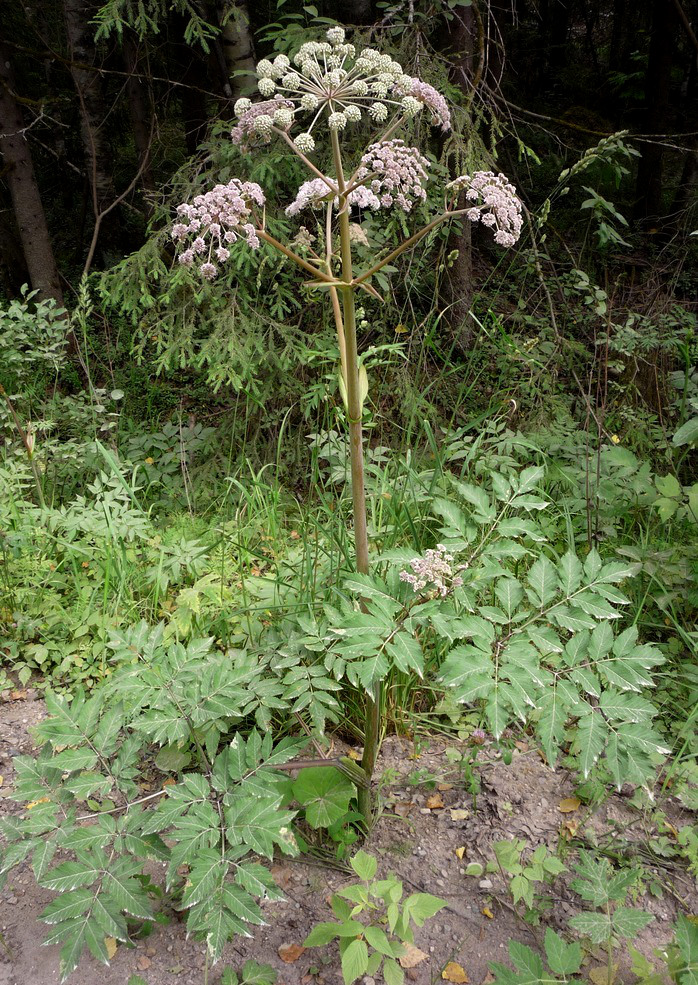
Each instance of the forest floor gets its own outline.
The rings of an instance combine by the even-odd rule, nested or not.
[[[427,891],[448,900],[448,906],[417,933],[416,943],[425,956],[407,972],[407,980],[421,985],[441,981],[443,968],[451,961],[463,967],[471,985],[491,982],[488,961],[508,962],[507,944],[512,937],[541,952],[545,925],[564,932],[568,921],[584,905],[569,887],[569,872],[542,889],[547,903],[539,926],[528,926],[515,911],[503,875],[498,872],[475,877],[465,875],[466,864],[493,859],[492,843],[503,839],[524,838],[530,850],[544,843],[554,852],[567,842],[560,858],[571,865],[575,847],[585,840],[596,844],[615,834],[641,860],[652,831],[652,814],[635,809],[624,794],[611,796],[598,810],[575,804],[573,777],[562,768],[550,769],[535,750],[520,742],[509,766],[481,747],[482,766],[476,767],[481,786],[475,801],[446,750],[457,748],[459,743],[436,736],[418,745],[392,736],[384,742],[378,769],[382,812],[365,848],[379,858],[379,874],[398,873],[408,891]],[[268,924],[248,940],[238,938],[226,948],[225,961],[238,971],[247,958],[272,965],[278,970],[278,985],[338,985],[342,981],[336,947],[303,950],[300,945],[317,921],[332,919],[327,900],[331,891],[353,880],[348,874],[326,864],[284,859],[272,869],[287,901],[263,904]],[[147,985],[204,985],[203,945],[187,938],[184,923],[172,912],[167,926],[155,925],[151,934],[131,948],[119,945],[108,969],[86,956],[69,981],[75,985],[127,985],[131,975],[140,975]],[[0,896],[0,929],[10,953],[0,952],[0,985],[53,985],[58,982],[58,948],[41,946],[46,926],[36,919],[54,895],[36,886],[29,862],[16,869]],[[634,943],[648,957],[672,938],[670,926],[680,912],[698,913],[698,893],[695,881],[686,871],[645,861],[645,886],[664,887],[660,896],[647,891],[632,902],[655,917]],[[10,799],[13,782],[12,756],[33,751],[30,728],[46,714],[39,693],[28,691],[26,696],[0,703],[0,816],[22,809]],[[675,829],[691,820],[671,796],[661,806]],[[587,954],[585,976],[608,961],[602,949]],[[619,981],[631,980],[627,955],[620,953]],[[218,985],[223,963],[210,972],[209,985]],[[151,875],[157,881],[158,869],[154,863]]]

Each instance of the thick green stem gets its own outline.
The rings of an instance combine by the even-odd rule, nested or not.
[[[356,329],[355,288],[350,286],[353,279],[349,208],[346,199],[346,187],[338,135],[332,131],[332,147],[335,170],[339,191],[339,221],[342,280],[345,286],[341,288],[345,345],[345,359],[347,402],[347,412],[349,423],[350,451],[356,566],[358,572],[368,574],[369,567],[362,428],[362,411],[360,391]],[[359,809],[368,822],[371,814],[370,780],[374,770],[379,743],[381,690],[380,683],[376,683],[366,701],[363,767],[368,783],[367,788],[359,788]]]

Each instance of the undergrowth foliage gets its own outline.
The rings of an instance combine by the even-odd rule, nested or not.
[[[383,577],[355,574],[345,579],[341,601],[297,620],[285,639],[258,651],[222,652],[211,637],[180,643],[161,626],[142,624],[112,638],[112,673],[92,697],[47,695],[48,717],[35,728],[42,746],[38,756],[15,759],[22,814],[3,823],[7,844],[1,866],[4,874],[29,856],[39,884],[60,894],[44,911],[51,942],[62,942],[61,975],[67,978],[85,948],[106,963],[106,937],[125,940],[140,921],[152,919],[155,890],[143,867],[152,858],[165,866],[165,888],[186,915],[188,931],[206,943],[212,960],[220,958],[225,941],[265,923],[260,901],[281,898],[266,865],[276,853],[298,852],[296,816],[306,805],[310,827],[330,827],[344,817],[352,796],[352,762],[328,760],[328,768],[302,768],[308,736],[272,738],[301,720],[318,738],[340,711],[336,692],[346,686],[365,692],[384,680],[429,678],[454,702],[479,706],[495,738],[517,722],[532,727],[550,764],[568,751],[583,776],[593,771],[617,785],[649,783],[665,748],[652,723],[657,711],[646,697],[662,655],[655,645],[640,643],[635,626],[614,633],[628,599],[617,585],[633,574],[633,564],[603,559],[593,550],[583,559],[571,551],[558,558],[547,543],[541,518],[549,505],[537,490],[544,470],[535,466],[518,473],[493,472],[481,487],[447,476],[433,505],[433,534],[440,547],[421,560],[400,549],[382,555]],[[145,776],[158,788],[155,793],[141,794]],[[292,784],[287,771],[299,768],[299,779]]]

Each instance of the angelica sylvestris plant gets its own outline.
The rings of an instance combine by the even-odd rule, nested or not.
[[[432,86],[406,73],[391,56],[345,42],[345,30],[337,25],[327,31],[326,40],[304,43],[292,59],[283,54],[257,64],[258,88],[263,100],[239,99],[234,108],[238,120],[230,136],[243,151],[261,151],[274,138],[284,141],[311,173],[285,211],[289,218],[302,215],[304,223],[315,218],[317,237],[304,225],[295,243],[303,247],[301,253],[271,236],[265,229],[265,195],[260,185],[235,178],[180,206],[172,231],[182,265],[196,268],[203,279],[213,281],[238,244],[257,250],[264,243],[280,251],[312,277],[308,286],[328,290],[336,324],[341,360],[341,382],[349,427],[356,566],[360,574],[369,572],[362,437],[362,406],[367,390],[366,376],[358,367],[355,295],[360,291],[382,299],[372,281],[380,270],[446,220],[459,217],[491,227],[497,244],[512,246],[522,231],[521,204],[512,185],[501,175],[483,172],[460,176],[444,188],[444,210],[367,270],[354,270],[350,206],[379,212],[396,208],[408,213],[426,200],[429,163],[422,153],[396,136],[404,124],[425,111],[432,126],[448,132],[452,123],[447,102]],[[374,769],[379,727],[380,682],[376,682],[368,695],[363,766],[369,779]],[[371,124],[371,140],[358,161],[347,161],[342,150],[342,135],[362,122]],[[326,175],[312,160],[322,139],[330,139],[332,171]],[[362,811],[368,812],[367,792],[363,793]],[[339,251],[335,252],[335,233],[339,232]]]

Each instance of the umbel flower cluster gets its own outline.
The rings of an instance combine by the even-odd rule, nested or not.
[[[496,175],[490,171],[478,171],[473,174],[460,176],[447,186],[455,192],[465,191],[465,197],[470,206],[464,214],[472,222],[481,222],[484,226],[495,229],[494,238],[497,243],[506,247],[513,246],[520,236],[522,225],[522,207],[513,185],[501,174]]]
[[[436,549],[428,549],[422,557],[415,558],[409,561],[412,572],[404,570],[400,572],[400,580],[411,585],[415,592],[423,591],[429,584],[442,597],[446,597],[449,593],[463,584],[463,578],[453,570],[454,556],[449,553],[443,544],[438,544]]]
[[[172,236],[176,243],[187,244],[179,255],[179,263],[190,267],[196,260],[200,260],[199,271],[204,279],[211,280],[217,276],[218,269],[213,259],[223,264],[230,256],[230,246],[242,235],[250,248],[257,249],[260,245],[255,226],[249,219],[252,215],[252,204],[263,206],[265,201],[264,194],[259,184],[232,179],[227,185],[219,184],[207,193],[196,196],[191,204],[187,203],[180,205],[177,210],[180,220],[172,227]]]
[[[426,197],[426,188],[428,161],[416,148],[408,146],[400,139],[374,143],[368,147],[355,174],[354,187],[347,195],[349,203],[363,209],[387,209],[395,205],[407,212],[411,210],[415,200],[424,201]],[[307,207],[317,208],[331,199],[336,208],[339,199],[331,189],[329,181],[322,178],[317,178],[306,182],[299,188],[296,198],[285,210],[287,215],[294,216]]]
[[[298,118],[310,118],[304,130],[293,139],[301,153],[311,153],[315,147],[314,129],[324,115],[330,130],[341,131],[351,124],[359,123],[366,114],[374,123],[383,124],[396,112],[411,119],[426,107],[430,112],[432,123],[447,131],[451,128],[450,112],[445,99],[430,85],[406,73],[397,61],[371,48],[364,48],[358,52],[354,45],[346,42],[344,28],[332,27],[327,31],[326,42],[305,42],[291,60],[283,53],[272,60],[264,59],[257,64],[258,88],[267,101],[253,105],[248,98],[239,99],[234,106],[239,122],[232,132],[233,141],[248,146],[256,141],[268,142],[275,127],[287,131]]]
[[[258,87],[263,99],[255,104],[244,97],[234,105],[238,121],[231,133],[232,140],[246,152],[269,142],[274,135],[284,139],[312,173],[312,178],[301,185],[285,212],[289,217],[331,203],[335,209],[344,204],[371,210],[398,208],[407,213],[426,200],[429,162],[417,149],[392,136],[401,124],[427,109],[431,124],[449,131],[452,121],[446,99],[430,85],[406,73],[397,61],[370,48],[359,50],[346,41],[343,27],[331,27],[325,41],[305,42],[292,59],[282,54],[257,64]],[[186,266],[198,265],[199,273],[211,281],[230,256],[230,246],[242,237],[253,250],[259,247],[261,238],[278,248],[308,272],[315,272],[308,262],[272,238],[264,229],[262,213],[255,214],[254,207],[264,205],[264,195],[259,185],[234,179],[182,206],[171,234],[179,248],[179,262]],[[458,177],[447,188],[447,210],[406,243],[413,243],[438,223],[460,215],[492,229],[496,243],[509,247],[518,240],[522,226],[521,204],[511,183],[502,175],[479,171]],[[381,127],[384,136],[368,146],[352,175],[343,182],[339,133],[365,118]],[[337,178],[325,175],[310,161],[320,122],[330,131]],[[331,281],[332,273],[319,271],[318,278]],[[461,192],[465,193],[466,207],[457,206]]]

